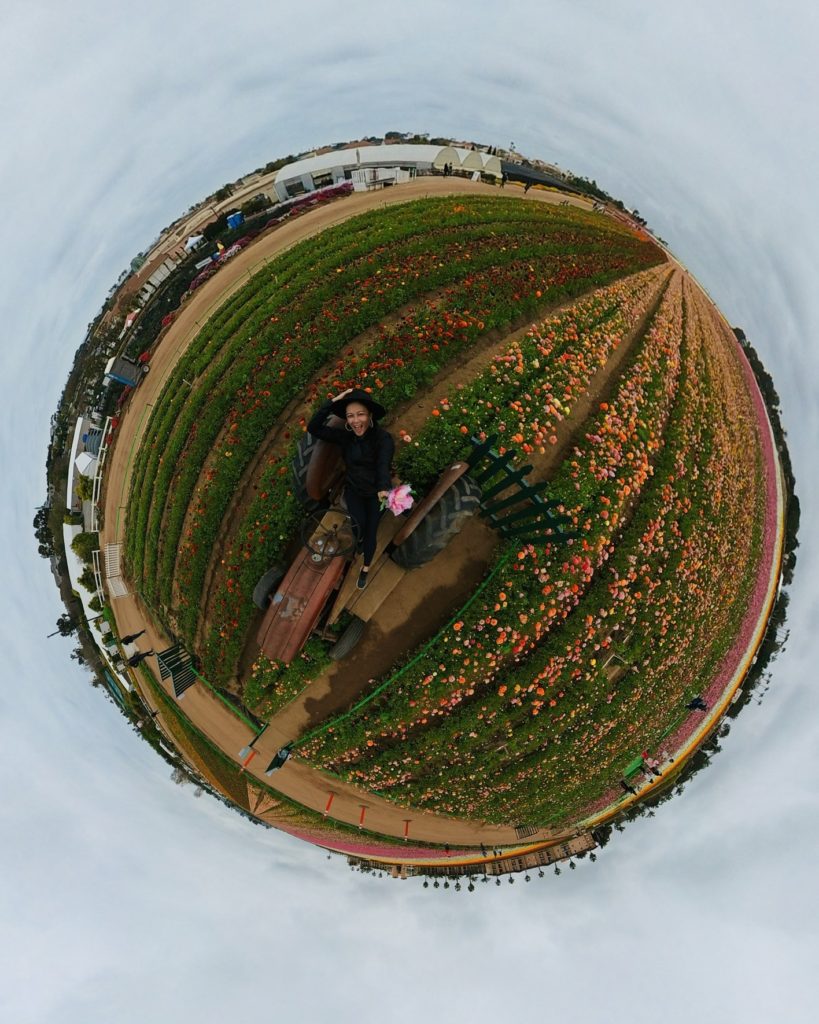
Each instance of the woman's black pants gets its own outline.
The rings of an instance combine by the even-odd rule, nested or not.
[[[369,566],[375,553],[378,523],[381,515],[380,500],[377,495],[369,496],[362,496],[347,485],[344,492],[347,508],[357,529],[358,536],[363,548],[363,564]]]

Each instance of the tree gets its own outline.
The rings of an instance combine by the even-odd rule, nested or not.
[[[91,563],[93,552],[99,548],[99,537],[97,533],[86,532],[82,532],[75,537],[71,543],[72,550],[86,563]]]
[[[181,767],[177,766],[172,770],[170,778],[176,784],[184,787],[190,783],[191,781],[188,775]]]
[[[265,194],[260,194],[241,205],[240,209],[244,216],[248,217],[269,207],[272,205],[271,201]]]
[[[52,633],[47,636],[53,636],[58,633],[62,636],[69,636],[77,630],[77,626],[68,614],[62,614],[56,622],[57,630],[53,633]]]
[[[34,532],[38,542],[38,553],[44,558],[48,558],[54,553],[53,538],[49,525],[49,510],[48,506],[43,506],[38,509],[33,521]]]
[[[93,570],[91,566],[87,566],[83,573],[78,578],[78,583],[90,592],[96,592],[96,582]]]

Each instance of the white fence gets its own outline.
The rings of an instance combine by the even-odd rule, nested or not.
[[[102,483],[103,468],[107,457],[108,451],[107,439],[110,432],[111,417],[107,416],[102,429],[102,442],[98,453],[96,467],[93,482],[91,502],[92,506],[92,532],[99,532],[99,502]]]
[[[105,584],[111,599],[127,596],[129,592],[121,574],[121,544],[106,544],[105,549]]]

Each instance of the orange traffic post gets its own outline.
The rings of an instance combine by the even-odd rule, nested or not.
[[[358,826],[360,830],[363,826],[364,819],[366,812],[366,805],[361,805],[361,811]]]
[[[334,792],[330,791],[328,794],[328,799],[325,807],[324,814],[325,818],[327,816],[330,810],[335,794]]]

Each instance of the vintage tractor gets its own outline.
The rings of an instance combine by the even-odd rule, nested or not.
[[[262,652],[273,661],[291,663],[314,631],[333,642],[331,657],[338,661],[350,653],[360,640],[368,622],[401,581],[406,571],[423,566],[440,553],[480,507],[481,489],[467,473],[470,464],[458,461],[445,469],[428,493],[407,513],[397,517],[385,511],[379,525],[377,547],[366,590],[356,589],[357,572],[349,571],[357,558],[358,537],[342,498],[344,468],[337,445],[304,435],[293,461],[294,492],[307,513],[301,529],[302,547],[287,571],[274,565],[259,581],[253,593],[253,602],[265,612],[257,637]],[[332,629],[344,612],[350,617],[340,635]]]

